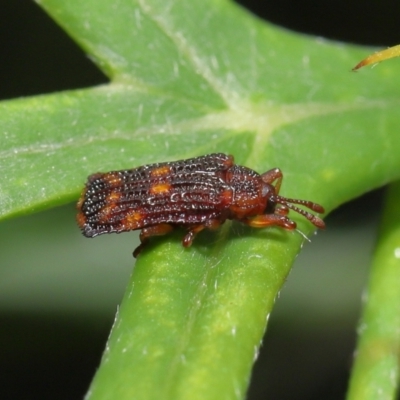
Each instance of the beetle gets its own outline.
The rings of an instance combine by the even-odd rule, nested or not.
[[[184,227],[187,231],[182,240],[183,247],[190,247],[197,234],[206,228],[214,230],[228,219],[237,220],[252,227],[260,228],[276,226],[289,230],[296,229],[296,223],[287,216],[290,209],[301,214],[315,226],[322,229],[325,227],[323,219],[295,205],[301,205],[317,213],[324,213],[324,207],[310,201],[286,198],[279,194],[283,177],[282,171],[278,168],[271,169],[261,175],[252,169],[234,164],[234,156],[221,153],[215,153],[184,160],[151,164],[132,169],[92,174],[88,180],[77,205],[78,212],[77,221],[84,236],[93,237],[106,233],[118,233],[140,229],[140,244],[133,253],[134,257],[138,255],[150,237],[166,234],[177,227]]]

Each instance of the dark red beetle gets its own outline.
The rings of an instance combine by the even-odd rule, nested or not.
[[[78,225],[86,237],[94,237],[101,234],[141,229],[140,235],[141,245],[133,252],[136,257],[149,237],[166,234],[176,227],[184,227],[187,231],[182,241],[183,247],[190,247],[197,233],[206,228],[215,230],[227,219],[234,219],[256,228],[271,226],[278,226],[288,230],[296,229],[296,223],[288,218],[289,208],[302,215],[318,228],[324,228],[325,224],[320,218],[294,205],[298,204],[306,207],[317,213],[324,213],[323,207],[310,201],[285,198],[279,195],[283,174],[277,167],[261,175],[247,167],[235,165],[233,156],[219,153],[184,160],[146,165],[134,169],[95,174],[90,176],[77,206],[79,212],[77,216]]]

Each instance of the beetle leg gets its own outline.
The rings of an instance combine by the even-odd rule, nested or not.
[[[270,226],[278,226],[288,230],[294,230],[297,226],[295,222],[286,217],[287,212],[282,214],[267,214],[259,215],[253,218],[245,218],[240,221],[252,227],[258,228],[262,228]]]
[[[217,229],[221,224],[223,221],[218,220],[216,219],[212,219],[207,221],[203,224],[194,226],[190,228],[187,234],[183,237],[182,241],[182,245],[185,247],[189,247],[191,246],[194,239],[197,234],[206,228],[213,230]]]
[[[279,205],[275,208],[274,213],[276,215],[284,216],[288,215],[289,211],[289,208],[287,206],[283,205]]]
[[[272,184],[276,181],[275,187],[276,193],[277,194],[279,194],[280,189],[283,177],[283,175],[282,171],[278,168],[274,168],[262,174],[261,177],[264,182],[268,184]]]
[[[157,225],[148,227],[142,229],[139,236],[141,244],[134,250],[133,255],[136,258],[143,248],[148,239],[153,236],[160,236],[165,234],[173,230],[174,228],[172,225],[168,224],[161,224]]]

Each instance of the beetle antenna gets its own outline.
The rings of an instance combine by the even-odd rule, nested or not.
[[[321,205],[314,203],[310,201],[286,198],[279,195],[275,197],[277,202],[286,206],[296,212],[302,215],[310,221],[314,225],[318,228],[323,229],[325,228],[325,224],[323,220],[307,211],[296,206],[294,204],[302,205],[316,212],[320,213],[324,213],[324,209]]]

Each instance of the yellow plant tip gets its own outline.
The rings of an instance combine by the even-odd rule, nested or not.
[[[388,59],[400,56],[400,45],[397,45],[378,52],[369,56],[357,64],[352,70],[355,71],[363,67],[368,65],[377,63]]]

